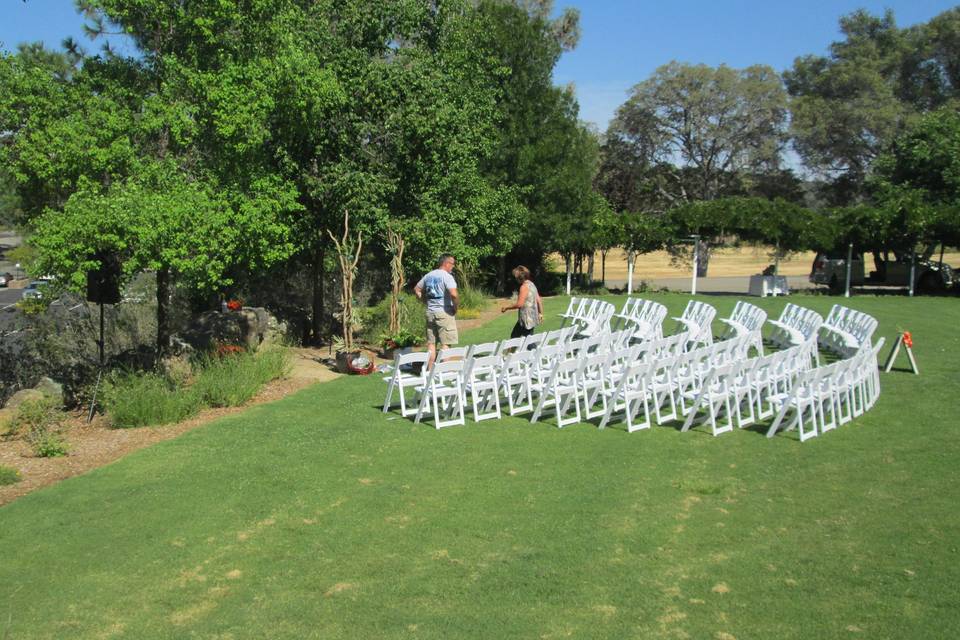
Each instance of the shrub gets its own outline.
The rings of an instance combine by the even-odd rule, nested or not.
[[[380,344],[383,337],[389,335],[389,317],[390,301],[389,296],[377,304],[357,311],[362,327],[356,336],[369,344]],[[414,295],[408,294],[402,294],[399,299],[399,315],[400,325],[398,334],[408,334],[415,337],[414,343],[424,342],[425,336],[424,307]]]
[[[193,390],[205,405],[216,407],[227,407],[238,406],[252,399],[263,385],[273,380],[287,376],[291,368],[291,358],[289,349],[278,347],[273,347],[257,353],[241,352],[223,357],[206,356],[200,359],[198,363]]]
[[[0,486],[10,485],[20,481],[21,477],[17,470],[0,464]]]
[[[20,404],[14,417],[11,432],[16,433],[23,433],[25,439],[37,457],[55,457],[66,455],[68,447],[60,434],[64,416],[56,400],[46,397],[33,400],[27,400]]]
[[[69,448],[68,443],[57,433],[46,431],[48,432],[32,432],[28,433],[27,440],[31,447],[36,457],[58,457],[67,455]]]
[[[201,407],[201,398],[191,389],[186,389],[175,384],[166,376],[153,373],[140,374],[124,373],[112,375],[108,380],[103,393],[103,404],[112,426],[116,428],[129,428],[178,422],[196,413]]]
[[[104,406],[113,426],[117,428],[137,427],[178,422],[193,415],[205,406],[222,407],[238,406],[251,399],[265,383],[288,375],[292,366],[290,349],[278,346],[264,349],[257,353],[242,351],[218,355],[217,350],[194,361],[193,385],[175,381],[168,376],[154,373],[138,374],[129,373],[111,376],[106,385],[103,396]]]
[[[458,288],[459,300],[459,308],[458,315],[463,317],[463,311],[476,311],[477,315],[485,309],[489,302],[489,294],[482,289],[466,285],[462,285]]]

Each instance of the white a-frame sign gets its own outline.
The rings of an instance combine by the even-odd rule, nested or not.
[[[884,365],[884,371],[888,373],[891,369],[902,346],[905,347],[911,368],[914,374],[919,375],[919,370],[912,350],[913,342],[910,332],[904,331],[899,333],[898,337]]]

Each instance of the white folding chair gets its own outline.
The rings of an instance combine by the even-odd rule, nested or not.
[[[501,419],[501,409],[499,393],[499,366],[501,361],[495,354],[474,358],[468,371],[465,375],[465,391],[469,398],[475,422],[494,418]]]
[[[651,394],[650,373],[654,366],[652,362],[633,362],[622,373],[616,381],[616,385],[606,393],[607,397],[606,410],[598,427],[602,429],[609,424],[615,415],[623,413],[623,419],[627,426],[628,433],[651,427],[650,404]],[[642,407],[644,416],[641,421],[636,421]]]
[[[431,406],[436,429],[449,426],[465,424],[462,387],[463,360],[449,360],[445,362],[434,363],[428,375],[427,381],[421,392],[421,397],[415,420],[416,424],[420,422],[429,405]]]
[[[788,414],[792,410],[794,415],[784,430],[797,427],[800,441],[803,442],[818,435],[817,388],[819,384],[820,369],[810,369],[799,374],[794,382],[792,389],[789,393],[779,393],[771,396],[771,400],[777,407],[777,415],[767,432],[767,438],[773,437]]]
[[[508,413],[512,416],[533,410],[532,389],[537,353],[529,351],[516,351],[502,361],[498,386],[507,401]]]
[[[716,436],[733,430],[737,406],[732,382],[738,365],[728,364],[723,366],[713,368],[705,378],[699,390],[685,393],[691,404],[691,408],[683,425],[681,431],[686,432],[692,427],[700,411],[706,408],[706,415],[701,419],[701,423],[709,421],[713,435]],[[717,423],[720,417],[726,417],[726,423]]]
[[[399,394],[401,415],[407,417],[417,412],[416,392],[408,407],[408,391],[425,385],[427,376],[427,369],[426,364],[429,356],[428,352],[412,352],[395,356],[391,374],[383,378],[388,385],[387,392],[383,408],[384,414],[390,410],[393,392],[396,390]]]
[[[541,388],[537,404],[530,422],[537,422],[545,409],[550,408],[554,410],[558,427],[562,427],[579,422],[581,418],[579,402],[578,373],[580,362],[573,360],[557,360],[545,384]],[[568,415],[572,403],[573,411],[572,415]]]

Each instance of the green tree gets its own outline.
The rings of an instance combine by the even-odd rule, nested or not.
[[[861,10],[840,18],[840,27],[845,39],[833,43],[827,56],[808,55],[798,58],[791,69],[783,74],[790,97],[791,129],[794,145],[808,167],[829,180],[831,202],[835,204],[851,204],[868,197],[867,181],[872,172],[874,161],[916,114],[937,108],[958,97],[960,70],[960,9],[954,8],[926,23],[906,29],[898,28],[891,10],[878,17]]]
[[[552,80],[553,69],[561,54],[575,46],[579,33],[579,19],[576,11],[569,9],[554,19],[553,2],[482,0],[477,4],[484,28],[479,40],[503,70],[493,80],[499,92],[493,150],[481,163],[481,170],[495,185],[513,188],[521,210],[512,227],[503,226],[503,232],[513,241],[502,246],[503,251],[494,254],[499,290],[506,291],[508,261],[531,263],[535,268],[546,254],[555,250],[566,253],[583,252],[589,244],[590,224],[596,204],[591,183],[596,167],[596,138],[578,122],[578,107],[571,87],[554,87]]]
[[[657,69],[651,77],[635,86],[629,99],[618,108],[608,136],[626,149],[636,164],[634,170],[644,171],[655,183],[660,196],[675,204],[697,200],[708,200],[730,194],[738,185],[739,176],[744,172],[761,173],[778,168],[785,136],[786,118],[786,97],[779,76],[769,67],[758,64],[738,71],[723,65],[716,68],[672,62]]]

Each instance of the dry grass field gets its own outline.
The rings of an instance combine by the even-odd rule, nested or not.
[[[745,276],[759,273],[772,262],[770,249],[762,247],[734,247],[715,250],[711,255],[708,276]],[[672,264],[670,255],[665,250],[637,256],[634,275],[638,279],[684,277],[690,275],[690,265]],[[813,251],[792,254],[780,262],[779,271],[781,275],[792,276],[804,276],[809,274],[815,254]],[[606,278],[613,281],[626,280],[627,267],[626,254],[622,249],[613,249],[608,254],[606,264]],[[960,268],[960,252],[950,252],[945,254],[944,261],[952,266]],[[600,279],[601,259],[599,252],[596,254],[595,279]],[[563,260],[558,256],[554,256],[559,271],[563,269]]]

